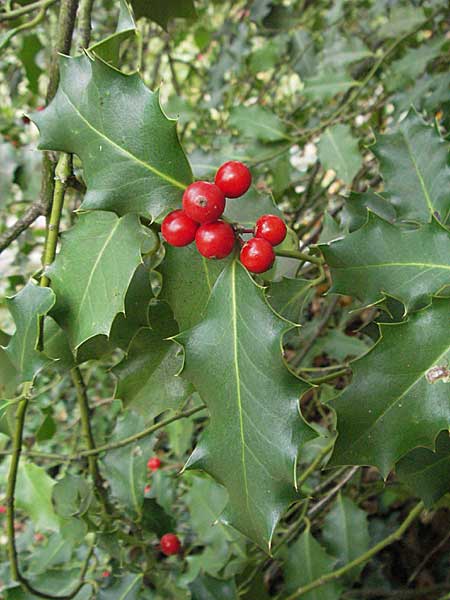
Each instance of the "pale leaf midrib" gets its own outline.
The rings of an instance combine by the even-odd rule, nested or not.
[[[140,159],[130,152],[116,143],[101,132],[90,123],[71,101],[66,92],[62,89],[62,94],[64,95],[68,102],[75,112],[88,128],[92,130],[97,135],[103,139],[117,150],[157,176],[175,186],[181,189],[185,189],[186,185],[176,180],[170,176],[162,172],[150,164]]]

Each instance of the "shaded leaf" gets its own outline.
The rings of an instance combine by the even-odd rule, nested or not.
[[[138,217],[130,214],[120,218],[110,212],[94,212],[80,215],[77,222],[73,227],[62,234],[61,250],[48,270],[48,274],[57,297],[56,305],[50,314],[66,332],[72,348],[76,350],[84,342],[97,335],[109,335],[114,318],[119,313],[124,311],[125,295],[134,273],[141,261],[140,252],[143,236]],[[83,260],[80,260],[80,247],[83,247]]]
[[[333,570],[336,563],[336,559],[328,555],[307,529],[294,544],[290,546],[283,569],[284,577],[287,591],[292,592],[298,588],[311,582],[323,575]],[[341,586],[336,580],[330,583],[308,592],[302,596],[302,600],[335,600],[340,597]]]
[[[109,483],[112,496],[124,507],[126,512],[134,518],[141,518],[144,501],[144,489],[147,482],[147,461],[151,454],[154,442],[152,436],[148,436],[121,448],[110,450],[102,460],[102,472]],[[140,432],[144,427],[141,416],[128,409],[117,421],[115,428],[109,442],[118,441]]]
[[[15,394],[18,383],[18,375],[17,371],[4,348],[8,344],[10,337],[0,330],[0,399],[12,398]]]
[[[186,355],[184,376],[193,383],[209,409],[211,420],[200,441],[187,463],[188,467],[204,469],[227,488],[229,503],[223,514],[223,519],[266,549],[270,544],[274,529],[285,508],[295,498],[294,487],[295,466],[299,447],[313,436],[312,431],[301,418],[299,411],[299,397],[307,388],[305,383],[296,379],[287,369],[282,359],[280,343],[287,325],[266,305],[261,289],[256,286],[243,267],[233,262],[223,272],[216,283],[202,321],[189,331],[181,333],[176,339],[184,345]]]
[[[368,354],[352,364],[353,370],[353,381],[333,403],[336,411],[339,433],[330,465],[372,465],[377,467],[386,477],[395,462],[409,451],[419,446],[433,449],[435,436],[450,425],[449,386],[444,382],[430,383],[426,375],[430,368],[446,363],[450,357],[450,344],[447,325],[450,307],[450,300],[435,298],[431,308],[410,315],[406,322],[380,325],[381,339]]]
[[[84,176],[88,190],[82,205],[82,209],[96,209],[111,210],[120,214],[134,212],[153,219],[179,205],[183,190],[192,180],[191,170],[178,140],[175,122],[167,118],[161,110],[158,94],[150,92],[145,86],[138,74],[126,75],[109,66],[100,59],[91,60],[86,54],[75,58],[60,57],[60,68],[61,78],[57,94],[47,109],[32,116],[42,134],[39,148],[64,151],[77,154],[83,162]]]
[[[404,483],[417,495],[424,501],[427,508],[431,508],[442,496],[450,491],[450,440],[448,431],[442,431],[436,439],[436,446],[435,451],[424,448],[416,448],[404,456],[396,465],[396,473],[399,480]]]
[[[129,7],[125,0],[120,0],[120,11],[117,26],[115,32],[99,42],[89,47],[89,51],[94,53],[106,62],[116,67],[119,67],[119,60],[121,44],[126,40],[137,35],[136,26]]]
[[[235,582],[233,579],[225,580],[216,579],[206,574],[200,574],[196,579],[189,587],[192,593],[192,600],[216,600],[220,598],[220,600],[238,600],[238,594]]]
[[[368,191],[363,193],[351,192],[350,195],[346,200],[343,208],[340,214],[341,221],[341,225],[351,232],[363,226],[367,221],[368,216],[367,211],[368,209],[384,220],[393,223],[396,218],[395,209],[391,203],[379,194]]]
[[[98,593],[98,600],[138,600],[139,594],[142,590],[143,574],[127,573],[115,578],[114,583],[106,589],[100,589]]]
[[[346,91],[352,87],[359,85],[357,81],[353,79],[341,71],[326,71],[324,72],[320,72],[313,77],[305,79],[305,86],[303,92],[303,94],[312,100],[322,101],[323,102],[338,94]]]
[[[283,317],[295,324],[299,324],[302,320],[302,316],[309,298],[309,292],[311,288],[311,281],[303,279],[297,279],[284,277],[278,282],[272,282],[266,292],[267,298],[272,307]]]
[[[51,501],[52,491],[55,481],[49,477],[44,469],[31,463],[21,463],[19,467],[16,489],[16,503],[17,507],[23,510],[31,519],[37,529],[47,529],[58,530],[59,526],[59,520],[55,512]]]
[[[167,30],[168,25],[173,19],[182,18],[192,19],[196,18],[195,6],[193,0],[170,0],[170,2],[163,0],[130,0],[137,18],[145,17],[159,24],[163,29]]]
[[[328,553],[338,559],[338,567],[348,563],[363,554],[369,549],[370,539],[367,520],[367,513],[361,509],[349,498],[344,496],[340,493],[337,498],[330,511],[326,516],[324,521],[322,533],[323,542]],[[345,579],[350,582],[357,578],[364,565],[357,566],[345,575]]]
[[[16,324],[16,329],[6,349],[8,357],[17,371],[19,380],[23,383],[33,381],[35,377],[50,361],[45,355],[36,349],[39,339],[39,320],[51,309],[55,302],[55,294],[48,288],[41,288],[30,281],[16,296],[7,299],[7,305]]]
[[[290,138],[287,134],[287,129],[285,124],[274,114],[267,109],[257,105],[251,106],[236,106],[232,108],[229,121],[230,126],[237,129],[244,136],[251,138],[256,138],[265,142],[273,142],[285,139],[289,140]]]
[[[191,386],[183,378],[176,376],[182,367],[183,361],[179,348],[175,343],[162,339],[160,335],[148,329],[143,328],[136,334],[131,343],[127,356],[112,371],[118,379],[115,396],[123,400],[124,406],[136,411],[148,420],[166,410],[180,408],[192,390]]]
[[[357,140],[352,136],[351,129],[348,125],[339,124],[325,130],[318,144],[318,157],[325,170],[332,169],[336,172],[337,177],[349,185],[361,167],[362,161],[362,157],[359,151]]]
[[[266,214],[273,214],[282,217],[282,213],[275,204],[273,199],[270,195],[258,193],[254,188],[250,188],[250,190],[243,196],[239,198],[236,202],[232,200],[227,202],[224,215],[228,220],[233,221],[245,226],[253,226],[261,215]]]
[[[160,537],[166,533],[174,531],[176,528],[176,522],[174,518],[165,512],[165,511],[153,498],[145,498],[142,513],[142,526],[145,530],[156,533]]]

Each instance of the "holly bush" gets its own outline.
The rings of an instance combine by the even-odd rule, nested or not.
[[[450,364],[450,171],[448,153],[450,118],[450,17],[447,0],[213,0],[4,0],[0,11],[0,589],[5,600],[41,598],[119,600],[266,600],[337,600],[341,598],[448,598],[450,537]]]

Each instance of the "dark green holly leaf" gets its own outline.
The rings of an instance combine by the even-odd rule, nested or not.
[[[145,498],[142,513],[142,527],[147,531],[156,533],[160,537],[166,533],[174,531],[176,527],[176,522],[174,518],[167,513],[165,511],[153,498]]]
[[[55,303],[55,294],[48,288],[41,288],[31,281],[15,296],[7,300],[7,305],[16,324],[16,330],[10,340],[6,350],[6,354],[17,371],[20,382],[32,382],[35,377],[50,361],[47,357],[36,349],[39,341],[39,323],[40,317],[45,316]]]
[[[352,136],[351,129],[348,125],[338,124],[325,130],[318,144],[318,157],[323,166],[326,170],[333,169],[336,173],[337,177],[349,185],[359,170],[362,164],[362,157],[359,151],[357,139]]]
[[[141,518],[144,499],[144,489],[147,482],[147,463],[152,451],[154,440],[151,435],[121,448],[110,450],[102,460],[102,472],[109,483],[112,496],[125,508],[126,513],[135,518]],[[118,420],[109,442],[118,441],[140,432],[144,427],[142,417],[128,409]]]
[[[275,142],[281,140],[290,140],[285,123],[274,114],[268,110],[258,105],[251,106],[235,106],[231,111],[229,123],[231,127],[236,128],[244,136],[251,138],[256,138],[264,142]]]
[[[254,188],[250,188],[250,190],[236,201],[232,200],[227,201],[226,207],[224,215],[228,220],[233,221],[246,226],[253,226],[259,217],[264,214],[273,214],[282,217],[282,213],[275,204],[273,199],[270,195],[258,193]]]
[[[85,55],[76,58],[60,57],[61,79],[57,94],[47,109],[32,116],[41,133],[40,148],[63,151],[77,154],[83,162],[84,176],[88,190],[82,205],[83,209],[97,209],[110,210],[120,214],[132,212],[141,214],[149,218],[156,218],[170,209],[179,206],[183,190],[192,180],[191,170],[178,140],[175,122],[167,118],[161,110],[158,94],[150,92],[145,86],[138,74],[126,75],[108,65],[100,59],[94,60]]]
[[[365,304],[372,304],[382,300],[386,294],[399,300],[404,304],[407,311],[417,309],[429,304],[431,296],[450,282],[450,234],[435,220],[414,230],[403,230],[382,220],[373,213],[369,213],[367,224],[342,239],[320,247],[332,274],[333,284],[330,292],[354,296]]]
[[[188,467],[204,469],[227,488],[229,501],[222,519],[267,549],[270,545],[274,529],[283,511],[295,497],[294,488],[295,466],[299,449],[314,434],[301,417],[299,411],[299,397],[307,388],[306,384],[296,379],[287,369],[281,354],[281,339],[287,325],[266,304],[262,290],[256,286],[243,267],[233,261],[222,273],[215,285],[203,319],[198,325],[175,338],[185,347],[186,354],[184,376],[193,383],[210,411],[211,421],[188,462]]]
[[[36,60],[38,54],[43,48],[38,36],[35,34],[31,34],[24,37],[22,43],[20,51],[17,53],[22,63],[29,82],[30,90],[37,95],[39,94],[38,84],[40,75],[43,71]]]
[[[113,584],[105,589],[100,589],[98,593],[98,600],[138,600],[139,594],[143,588],[143,574],[126,573],[114,578]]]
[[[196,12],[193,0],[170,0],[170,2],[163,0],[130,0],[135,13],[136,18],[146,17],[160,25],[163,29],[167,30],[169,22],[177,18],[196,19]]]
[[[428,508],[431,508],[442,496],[450,491],[450,440],[448,431],[443,431],[437,437],[435,451],[424,448],[416,448],[404,456],[396,465],[396,473],[399,480],[404,483],[417,495],[423,500]]]
[[[349,498],[339,494],[332,508],[325,518],[322,531],[323,542],[328,553],[338,559],[338,567],[342,566],[366,552],[369,548],[370,538],[368,528],[368,524],[367,513],[361,509]],[[345,579],[350,582],[357,578],[363,567],[362,565],[350,571],[346,574]]]
[[[349,231],[352,232],[361,227],[368,221],[367,209],[374,213],[386,221],[393,223],[396,218],[395,210],[392,204],[379,194],[368,191],[363,193],[351,192],[349,196],[346,200],[343,208],[340,214],[340,221],[342,226]]]
[[[302,316],[309,298],[309,292],[311,288],[311,281],[303,279],[297,279],[284,277],[278,282],[272,282],[266,293],[268,300],[272,307],[282,316],[293,323],[298,324],[302,321]]]
[[[409,451],[419,446],[432,449],[438,432],[450,426],[450,408],[448,400],[448,384],[441,381],[430,382],[429,370],[436,366],[445,365],[450,357],[450,343],[448,333],[449,299],[434,298],[431,308],[410,315],[406,322],[385,325],[381,325],[381,339],[370,352],[353,364],[353,381],[333,403],[336,409],[339,435],[336,442],[331,464],[374,465],[386,477],[395,462]]]
[[[386,88],[390,91],[395,91],[404,89],[409,84],[415,82],[424,71],[428,63],[439,55],[441,47],[444,41],[442,37],[435,37],[418,47],[408,49],[402,58],[393,62],[390,66],[386,79]]]
[[[200,574],[189,587],[192,593],[192,600],[219,600],[238,600],[238,593],[234,579],[222,580],[214,578],[206,574]]]
[[[56,482],[52,491],[52,499],[55,510],[57,514],[64,518],[68,518],[74,516],[81,516],[86,513],[93,498],[93,492],[92,487],[85,478],[67,473],[64,477]]]
[[[293,69],[297,72],[301,79],[312,76],[317,67],[317,59],[314,47],[314,42],[310,33],[302,29],[294,30],[291,38],[290,59]]]
[[[208,260],[200,256],[196,248],[192,245],[182,248],[177,248],[166,246],[166,257],[159,269],[163,278],[163,285],[160,297],[170,305],[181,330],[191,327],[200,320],[213,286],[218,276],[227,264],[228,260]]]
[[[367,46],[363,43],[361,39],[353,35],[350,37],[343,36],[340,30],[330,29],[328,33],[325,37],[325,45],[322,54],[321,69],[326,71],[330,70],[339,72],[355,62],[374,55]]]
[[[72,348],[76,350],[85,342],[97,335],[109,335],[113,321],[117,314],[124,311],[125,295],[134,273],[141,261],[141,247],[143,240],[143,233],[137,216],[132,214],[119,218],[112,213],[102,211],[80,215],[77,222],[73,227],[62,234],[61,250],[48,271],[57,299],[51,314],[67,334]],[[83,259],[80,261],[80,248],[83,248]]]
[[[293,592],[298,588],[307,584],[315,580],[321,576],[333,570],[336,563],[336,558],[329,556],[307,529],[299,538],[295,544],[291,545],[286,553],[287,558],[283,567],[284,578],[287,592]],[[340,597],[341,585],[336,581],[329,583],[303,595],[301,600],[335,600]]]
[[[177,376],[182,367],[183,361],[179,347],[173,342],[165,340],[158,334],[149,329],[142,328],[136,335],[131,343],[127,356],[112,371],[118,379],[115,397],[123,400],[124,405],[138,413],[148,420],[169,409],[179,409],[192,391],[192,387],[182,378]]]
[[[137,31],[135,23],[129,7],[125,0],[120,0],[120,9],[118,21],[115,33],[111,34],[106,38],[95,44],[89,47],[89,51],[95,54],[109,64],[119,68],[120,49],[123,42],[133,37],[136,37]]]
[[[411,110],[393,133],[379,136],[375,145],[370,148],[379,160],[381,173],[385,182],[383,195],[394,205],[399,219],[423,222],[431,222],[433,214],[437,213],[441,222],[446,223],[450,215],[450,167],[448,163],[448,146],[433,127],[427,125],[415,111]]]
[[[45,544],[33,549],[32,557],[27,571],[27,575],[35,576],[44,573],[51,568],[66,563],[70,560],[72,553],[72,545],[58,533],[53,533],[47,540]]]
[[[112,343],[127,351],[130,343],[140,328],[149,326],[149,305],[154,296],[151,285],[149,267],[145,264],[140,264],[136,270],[131,281],[125,296],[125,312],[117,314],[112,327],[110,337]]]

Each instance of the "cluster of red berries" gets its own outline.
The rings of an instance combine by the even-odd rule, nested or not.
[[[178,554],[181,548],[181,543],[177,535],[171,533],[167,533],[162,536],[160,540],[160,549],[163,554],[167,556]],[[150,471],[155,472],[161,468],[161,460],[156,456],[152,456],[147,462],[147,467]],[[144,490],[146,494],[150,492],[150,486],[146,485]]]
[[[235,245],[237,232],[235,227],[220,218],[225,210],[226,198],[239,198],[250,188],[251,176],[249,169],[240,161],[230,161],[223,164],[216,173],[215,182],[197,181],[187,187],[182,197],[182,210],[176,210],[168,214],[162,222],[161,232],[165,240],[171,245],[179,247],[185,246],[195,241],[199,254],[210,259],[223,259],[231,253]],[[280,244],[286,236],[286,226],[280,218],[274,215],[263,215],[257,221],[253,238],[242,244],[240,259],[243,265],[252,273],[261,273],[271,268],[275,259],[274,246]]]

